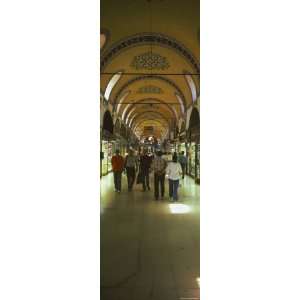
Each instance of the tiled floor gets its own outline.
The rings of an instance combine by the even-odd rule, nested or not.
[[[112,173],[101,178],[101,300],[156,300],[199,299],[200,255],[199,198],[199,188],[190,177],[186,177],[181,183],[179,190],[179,204],[171,204],[168,200],[168,188],[166,180],[166,194],[164,201],[154,201],[153,186],[151,191],[143,192],[141,185],[135,185],[133,192],[127,192],[127,185],[125,175],[122,182],[123,190],[120,194],[114,191]]]

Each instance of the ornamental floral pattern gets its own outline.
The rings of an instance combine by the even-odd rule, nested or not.
[[[151,85],[147,85],[149,86],[144,86],[138,89],[137,93],[141,93],[142,94],[146,93],[159,94],[163,93],[162,89],[158,87]]]
[[[153,53],[149,51],[150,52],[143,53],[134,57],[132,62],[131,62],[130,66],[137,70],[145,69],[148,70],[164,70],[169,68],[170,66],[166,58],[156,53]]]
[[[106,50],[101,53],[101,68],[104,69],[109,62],[117,55],[121,52],[125,50],[129,47],[132,47],[138,45],[154,45],[156,44],[165,47],[173,49],[190,62],[194,69],[196,73],[200,73],[199,63],[192,53],[182,44],[177,41],[173,38],[161,34],[155,33],[143,33],[128,37],[124,39],[113,44],[112,47]]]

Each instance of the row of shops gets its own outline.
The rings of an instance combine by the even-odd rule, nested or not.
[[[190,176],[195,179],[196,183],[200,181],[200,144],[196,144],[195,142],[187,143],[183,143],[171,144],[171,153],[177,152],[178,153],[184,151],[188,161],[186,173]],[[125,144],[119,141],[109,141],[103,140],[101,143],[101,176],[107,175],[111,170],[112,172],[111,159],[116,150],[119,149],[121,154],[123,157],[127,154],[128,148]]]
[[[194,178],[196,180],[200,178],[200,144],[197,144],[193,142],[189,143],[171,144],[171,153],[175,152],[179,153],[183,151],[187,157],[188,161],[187,168],[187,174]],[[116,150],[119,149],[122,156],[124,157],[128,151],[127,146],[118,141],[109,141],[103,140],[101,143],[101,176],[105,175],[112,171],[111,159]]]
[[[182,142],[180,143],[175,143],[171,144],[171,153],[177,152],[178,154],[183,151],[186,157],[188,162],[187,165],[186,173],[193,178],[194,178],[196,183],[200,183],[200,144],[195,142],[185,143],[187,142]]]
[[[131,131],[125,128],[124,124],[122,124],[118,121],[114,124],[110,112],[106,111],[103,117],[103,125],[100,131],[101,135],[100,154],[100,176],[108,175],[107,174],[112,171],[111,159],[117,149],[119,150],[121,155],[125,156],[130,148],[134,148],[137,143]]]
[[[134,138],[132,133],[128,132],[119,125],[114,127],[112,120],[109,120],[109,127],[105,121],[102,129],[100,157],[101,160],[100,173],[102,177],[112,171],[111,160],[113,155],[117,149],[120,150],[121,155],[124,156],[128,153],[129,148],[134,148],[137,152],[141,152],[144,148],[149,150],[151,153],[161,149],[163,152],[172,153],[177,152],[178,154],[183,151],[188,160],[186,173],[194,179],[196,183],[200,184],[200,130],[199,126],[200,122],[199,118],[199,114],[197,110],[193,110],[192,112],[188,130],[183,123],[181,128],[174,136],[174,140],[165,141],[164,145],[142,143]]]
[[[108,173],[112,171],[112,169],[111,160],[113,155],[117,149],[120,150],[120,154],[124,157],[126,155],[128,148],[127,150],[127,145],[122,142],[118,140],[112,140],[110,141],[106,140],[102,140],[101,143],[101,157],[100,155],[101,161],[101,176],[107,175]]]

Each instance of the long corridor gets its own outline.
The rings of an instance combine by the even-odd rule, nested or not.
[[[141,185],[135,185],[132,192],[127,192],[127,185],[126,176],[122,175],[122,193],[114,192],[113,177],[112,173],[101,178],[101,274],[101,300],[154,300],[199,299],[200,271],[200,262],[199,189],[192,178],[188,177],[181,181],[181,186],[179,190],[179,202],[173,203],[169,202],[167,180],[164,200],[154,201],[153,186],[153,180],[151,176],[151,191],[143,192]]]

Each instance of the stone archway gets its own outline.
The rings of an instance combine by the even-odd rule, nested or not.
[[[103,120],[103,125],[102,127],[103,131],[107,132],[111,134],[113,134],[114,130],[113,118],[112,118],[111,114],[108,110],[104,113]]]

